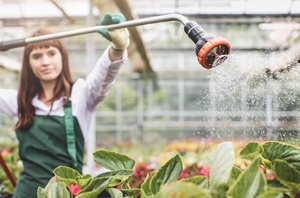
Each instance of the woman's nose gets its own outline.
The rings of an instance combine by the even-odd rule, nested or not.
[[[50,62],[50,60],[48,56],[47,55],[43,55],[42,62],[43,65],[48,65]]]

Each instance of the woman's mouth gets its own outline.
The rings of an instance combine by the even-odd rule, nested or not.
[[[45,69],[41,71],[43,72],[42,73],[44,74],[48,74],[52,72],[52,69]]]

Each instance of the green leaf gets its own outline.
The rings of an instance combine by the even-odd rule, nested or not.
[[[78,184],[82,189],[89,185],[92,181],[93,179],[91,175],[87,174],[85,175],[76,177],[77,182],[77,186]]]
[[[281,183],[291,189],[292,193],[295,194],[300,192],[300,172],[295,169],[294,166],[291,165],[287,162],[283,160],[274,160],[274,162],[273,169],[276,175],[276,177],[280,182]]]
[[[261,195],[257,196],[257,198],[284,198],[284,194],[281,192],[276,192],[270,191],[268,192],[267,192]]]
[[[113,198],[123,198],[123,194],[122,191],[119,190],[115,188],[108,188],[107,191],[111,196]]]
[[[147,176],[141,186],[141,188],[142,198],[145,197],[147,197],[151,195],[152,193],[150,186],[150,183],[151,179],[149,174],[147,174]]]
[[[45,189],[49,188],[47,187],[54,183],[59,182],[59,178],[57,176],[53,176],[49,181],[45,188]]]
[[[94,161],[100,165],[108,169],[109,170],[114,170],[127,169],[132,170],[135,164],[135,161],[127,156],[114,152],[106,150],[98,150],[93,153],[94,157]]]
[[[141,187],[141,192],[140,197],[143,198],[147,198],[151,195],[147,195],[144,189],[142,188]]]
[[[67,189],[65,184],[61,182],[55,182],[57,183],[53,183],[49,185],[47,189],[46,188],[44,194],[48,195],[47,196],[47,198],[70,198],[71,196],[70,192],[67,190],[69,189]]]
[[[231,172],[231,178],[235,180],[236,180],[242,172],[243,171],[239,168],[235,166],[233,166]]]
[[[131,177],[134,173],[135,172],[131,170],[127,170],[123,169],[125,170],[118,170],[105,172],[100,174],[95,177],[95,179],[98,178],[105,178],[110,177],[114,179],[110,182],[109,187],[113,187],[125,182],[130,179],[130,175]]]
[[[267,187],[266,184],[266,180],[264,176],[259,167],[260,162],[260,158],[258,156],[247,168],[245,171],[240,174],[236,181],[232,184],[227,192],[227,198],[239,198],[241,197],[254,198],[259,195],[264,193],[265,192]]]
[[[164,186],[159,194],[161,198],[210,198],[210,196],[206,189],[198,187],[198,186],[192,183],[180,182],[173,182],[175,183],[167,184]]]
[[[40,198],[47,198],[47,197],[44,193],[44,188],[40,187],[38,187],[37,193],[37,197]]]
[[[231,186],[237,179],[242,172],[242,170],[235,166],[233,166],[231,172],[229,180],[228,186]]]
[[[267,187],[267,191],[264,193],[258,196],[257,198],[284,198],[284,194],[289,192],[289,190],[284,188],[276,188],[268,186]]]
[[[289,190],[288,188],[281,183],[280,182],[280,181],[276,179],[277,180],[271,180],[267,179],[267,184],[268,188],[277,189],[281,191],[279,192],[288,192]]]
[[[207,177],[203,176],[193,176],[185,179],[183,179],[178,182],[184,182],[193,183],[198,186],[201,187],[205,188],[207,185]]]
[[[55,183],[51,184],[48,190],[47,191],[48,198],[66,198],[71,197],[70,193],[67,189],[64,183],[60,182],[59,183]]]
[[[142,191],[140,189],[136,188],[132,189],[122,189],[123,194],[127,197],[129,198],[130,197],[134,198],[138,197],[138,194]]]
[[[264,151],[262,154],[263,157],[269,160],[270,160],[273,164],[275,159],[280,159],[284,160],[294,167],[297,171],[300,171],[300,148],[289,144],[275,141],[270,141],[263,144]]]
[[[263,152],[263,148],[259,143],[255,142],[250,142],[241,150],[240,155],[240,157],[244,159],[252,160],[258,156]]]
[[[150,182],[150,188],[152,192],[154,195],[160,191],[161,187],[165,184],[173,182],[178,180],[178,177],[181,175],[182,171],[182,162],[179,155],[177,154],[176,156],[171,159],[163,166],[162,166],[152,178]]]
[[[76,179],[77,177],[81,177],[81,174],[77,171],[69,167],[64,166],[60,166],[56,168],[55,168],[53,172],[59,179],[61,181],[62,181],[68,186],[72,183],[77,184],[77,180]]]
[[[126,179],[115,176],[116,177],[112,177],[112,179],[109,185],[107,186],[110,187],[114,187],[118,185],[123,183]]]
[[[121,170],[115,170],[102,173],[96,176],[95,178],[107,177],[120,176],[132,176],[134,173],[134,171],[130,170],[123,169]]]
[[[67,190],[66,185],[62,182],[60,182],[58,177],[56,176],[55,176],[51,178],[45,188],[39,187],[37,191],[37,193],[39,198],[53,198],[50,196],[55,195],[54,197],[61,196],[59,197],[64,196],[69,197],[70,195],[69,191]],[[63,190],[62,194],[60,194],[57,192],[56,191],[58,190]],[[49,193],[53,195],[49,196]],[[63,184],[63,189],[62,187]]]
[[[232,142],[224,142],[220,144],[219,144],[211,156],[210,161],[210,189],[212,197],[225,197],[225,194],[228,188],[227,185],[229,180],[232,167],[233,167],[235,158],[234,149]]]
[[[98,179],[94,179],[91,184],[80,192],[76,197],[77,198],[87,198],[96,197],[103,191],[107,188],[110,183],[112,179],[113,178],[96,178]]]

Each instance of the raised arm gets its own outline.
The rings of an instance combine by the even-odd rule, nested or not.
[[[88,94],[88,107],[95,108],[98,103],[103,100],[105,96],[109,93],[110,88],[114,82],[119,72],[121,66],[127,58],[127,52],[126,50],[130,43],[129,33],[126,27],[121,29],[112,30],[108,31],[104,29],[97,30],[101,35],[111,42],[109,47],[105,51],[102,57],[98,60],[94,69],[91,73],[87,78]],[[127,20],[125,18],[121,13],[114,14],[106,13],[100,22],[100,25],[108,25],[110,24],[121,23]]]

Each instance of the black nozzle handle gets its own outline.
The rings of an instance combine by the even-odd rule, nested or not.
[[[6,51],[10,49],[19,47],[26,46],[27,42],[26,44],[26,39],[24,38],[20,38],[22,39],[17,39],[5,41],[1,41],[0,44],[0,51]]]
[[[202,39],[205,34],[206,36],[206,34],[202,27],[194,21],[191,21],[187,22],[184,26],[184,30],[185,32],[189,37],[195,44],[199,41],[198,40]]]

